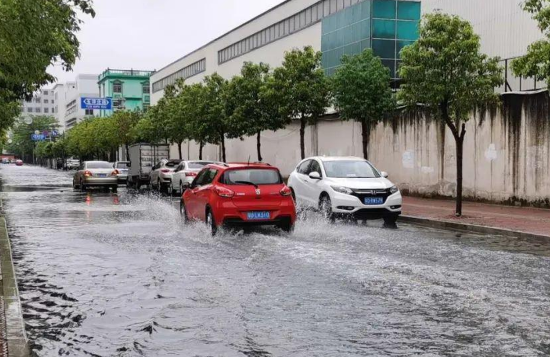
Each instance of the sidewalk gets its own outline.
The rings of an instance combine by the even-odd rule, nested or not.
[[[404,197],[403,216],[405,222],[409,216],[411,221],[420,223],[423,221],[427,223],[431,222],[436,223],[455,225],[464,225],[464,228],[475,227],[485,227],[494,228],[506,231],[518,232],[533,235],[550,237],[550,210],[525,207],[518,207],[470,202],[463,202],[463,217],[457,218],[455,215],[455,200],[450,200],[428,199],[413,197]],[[478,229],[479,233],[483,231]]]

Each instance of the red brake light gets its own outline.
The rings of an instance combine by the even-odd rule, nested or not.
[[[94,175],[91,173],[91,171],[86,170],[84,173],[84,174],[86,177],[90,177]]]
[[[235,193],[231,190],[227,188],[221,187],[215,187],[215,192],[221,197],[227,198],[231,198],[234,197]]]
[[[285,186],[281,189],[280,194],[283,196],[290,196],[292,193],[289,187]]]
[[[115,176],[119,174],[119,171],[115,169],[111,174],[111,176]]]
[[[162,174],[163,173],[167,173],[172,172],[168,169],[161,169]]]
[[[187,177],[193,177],[197,176],[197,173],[195,172],[186,172],[185,175]]]

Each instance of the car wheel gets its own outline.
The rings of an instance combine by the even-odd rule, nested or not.
[[[385,215],[384,215],[383,219],[385,224],[390,225],[395,225],[397,221],[399,216],[398,214],[390,213]]]
[[[160,179],[158,179],[157,182],[156,186],[156,190],[160,193],[162,192],[162,185]]]
[[[80,180],[80,184],[79,185],[81,192],[85,192],[86,190],[86,186],[84,185],[82,180]]]
[[[319,205],[319,209],[325,219],[332,223],[333,222],[335,221],[334,215],[332,211],[332,205],[330,197],[327,195],[323,195],[320,200]]]
[[[189,220],[187,213],[187,211],[184,203],[183,200],[180,203],[180,214],[184,223],[187,224]]]
[[[113,193],[117,193],[118,189],[118,186],[117,185],[113,185],[112,187],[112,191]]]
[[[170,197],[173,197],[175,192],[173,185],[173,183],[170,183],[167,189],[168,192],[167,192]]]
[[[216,235],[218,230],[218,228],[216,225],[215,220],[213,214],[209,208],[206,215],[206,222],[207,226],[211,231],[212,236]]]
[[[73,189],[77,189],[78,188],[78,184],[77,186],[75,179],[73,179]]]
[[[287,233],[292,233],[294,230],[295,225],[293,224],[289,221],[286,222],[281,224],[280,223],[279,227],[281,230]]]

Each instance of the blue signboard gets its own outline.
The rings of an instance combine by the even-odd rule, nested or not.
[[[46,135],[42,134],[32,134],[31,136],[31,140],[34,141],[45,141],[46,137]]]
[[[81,109],[91,109],[108,110],[112,110],[112,98],[99,98],[85,97],[81,97]]]

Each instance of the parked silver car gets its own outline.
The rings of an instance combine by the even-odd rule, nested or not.
[[[117,192],[118,182],[118,171],[114,169],[111,163],[103,161],[84,161],[75,174],[73,178],[73,188],[75,189],[80,188],[83,192],[89,187],[108,187],[112,188],[113,192]]]
[[[123,183],[125,184],[128,178],[128,172],[129,164],[131,164],[127,161],[116,161],[113,166],[118,171],[117,178],[118,176],[118,181],[119,183]]]
[[[168,188],[168,194],[182,193],[189,187],[195,178],[198,174],[206,165],[213,164],[220,164],[212,161],[204,161],[201,160],[197,161],[183,161],[178,165],[173,174],[171,182]]]
[[[180,164],[181,160],[171,160],[163,159],[153,167],[150,173],[150,188],[157,190],[160,192],[168,188],[171,184],[173,174],[176,168]]]

